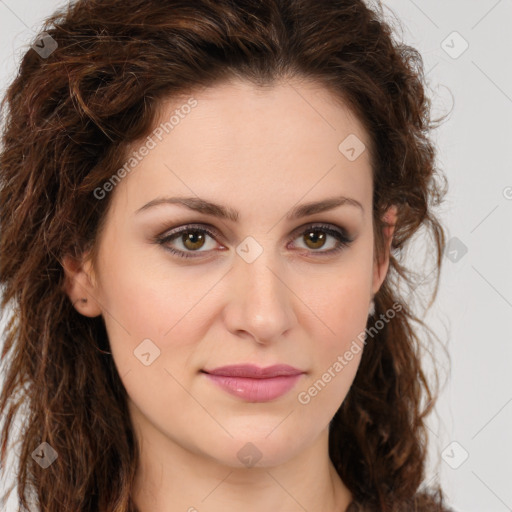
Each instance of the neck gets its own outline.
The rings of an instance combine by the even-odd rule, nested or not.
[[[328,433],[327,429],[308,447],[282,464],[262,467],[258,465],[248,468],[227,466],[203,453],[193,452],[174,442],[154,428],[151,438],[139,439],[140,461],[132,493],[134,501],[140,512],[223,512],[239,511],[258,512],[273,510],[285,510],[291,512],[303,512],[307,510],[323,510],[327,512],[345,512],[352,499],[351,493],[343,483],[328,456]]]

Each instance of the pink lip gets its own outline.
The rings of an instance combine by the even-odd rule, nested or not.
[[[293,388],[304,372],[288,365],[276,365],[265,368],[261,368],[253,365],[234,365],[221,367],[211,370],[201,370],[209,379],[229,393],[251,402],[264,402],[272,400],[281,396]]]

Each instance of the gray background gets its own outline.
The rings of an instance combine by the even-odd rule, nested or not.
[[[512,0],[451,0],[440,2],[421,0],[385,0],[383,4],[397,14],[403,29],[399,38],[419,49],[424,59],[435,115],[452,110],[450,117],[434,134],[439,147],[438,162],[448,177],[450,189],[440,215],[448,231],[449,251],[446,255],[438,299],[426,316],[427,323],[447,346],[453,369],[442,391],[435,415],[429,418],[430,456],[426,482],[441,481],[453,509],[464,512],[512,512],[512,350],[512,248],[510,224],[512,217],[512,61]],[[0,0],[0,91],[12,79],[23,49],[39,31],[42,19],[65,2],[52,0]],[[415,261],[422,261],[426,242],[420,239],[410,254]],[[441,373],[448,362],[444,354],[437,350]]]

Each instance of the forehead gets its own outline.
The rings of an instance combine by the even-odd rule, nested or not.
[[[222,142],[255,142],[276,143],[288,141],[291,136],[296,140],[306,140],[310,143],[336,144],[337,140],[348,130],[355,134],[368,146],[370,142],[363,126],[340,96],[336,96],[321,85],[313,81],[284,80],[271,85],[259,86],[247,81],[233,80],[220,83],[207,88],[196,89],[193,93],[167,99],[161,102],[160,114],[156,127],[170,120],[174,114],[179,114],[179,124],[187,117],[197,136],[209,140],[217,140],[222,137]],[[186,108],[192,97],[197,103],[193,109]],[[187,110],[184,116],[181,110]]]
[[[371,195],[371,175],[368,151],[364,150],[370,142],[363,126],[347,107],[318,84],[298,82],[285,82],[263,87],[235,80],[162,101],[154,129],[150,134],[152,148],[117,188],[125,190],[126,200],[134,204],[152,200],[165,193],[195,195],[205,199],[231,197],[243,213],[243,204],[249,205],[254,201],[265,202],[267,206],[286,204],[291,206],[303,198],[310,201],[337,193],[356,196],[361,203]],[[131,150],[137,152],[149,139],[144,139],[132,145]],[[355,148],[360,153],[355,160],[349,151]]]

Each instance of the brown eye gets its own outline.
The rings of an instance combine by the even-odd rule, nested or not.
[[[308,227],[300,232],[298,239],[296,236],[293,240],[300,240],[303,245],[302,248],[299,244],[299,249],[308,249],[313,254],[317,253],[320,256],[327,256],[332,255],[337,252],[348,246],[352,243],[353,239],[346,235],[343,230],[326,225],[314,225]],[[328,243],[329,237],[333,239],[334,244],[329,248],[322,250]]]
[[[208,247],[208,237],[215,241],[220,235],[215,231],[194,224],[182,227],[174,230],[164,236],[156,237],[155,241],[172,254],[181,258],[187,258],[200,257],[202,253],[210,253],[210,249],[215,249],[215,243],[212,247]],[[307,250],[311,253],[321,257],[326,256],[333,255],[351,244],[354,239],[349,237],[343,229],[328,225],[314,225],[308,226],[288,241],[300,240],[303,245],[297,248]],[[318,250],[324,248],[329,239],[329,237],[333,239],[332,247],[325,250]],[[172,246],[176,243],[181,244],[181,249]],[[202,250],[205,246],[207,250]],[[221,246],[222,250],[226,248]]]
[[[307,246],[312,249],[319,249],[325,244],[326,236],[324,232],[320,229],[316,229],[314,230],[309,230],[305,232],[303,238]]]
[[[174,230],[168,234],[162,237],[157,237],[156,241],[160,244],[164,246],[166,250],[177,256],[185,258],[191,257],[199,256],[205,252],[211,252],[207,249],[215,249],[215,244],[208,246],[208,237],[213,241],[220,235],[211,230],[201,227],[196,227],[196,225],[189,225],[180,229]],[[206,251],[202,249],[206,247]],[[176,249],[175,245],[179,246]]]
[[[205,242],[205,235],[200,231],[195,231],[191,230],[189,231],[183,232],[182,237],[182,242],[185,248],[193,251],[202,248]]]

